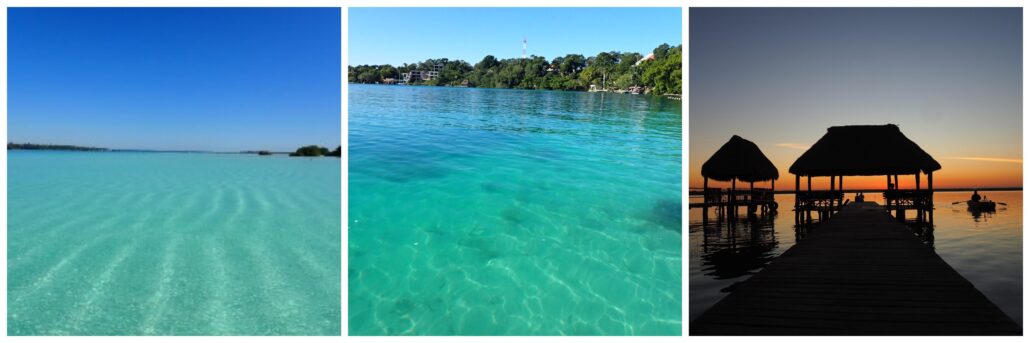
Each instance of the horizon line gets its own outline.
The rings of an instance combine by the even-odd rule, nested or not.
[[[983,191],[1023,191],[1023,186],[1000,186],[998,187],[959,187],[937,188],[933,189],[934,192],[954,192]],[[880,192],[888,189],[883,188],[877,188],[857,189],[858,188],[840,191],[844,193],[871,192]],[[703,187],[690,187],[688,190],[688,195],[702,195]],[[772,192],[775,194],[789,194],[797,192],[791,189],[787,189],[785,190],[776,190]],[[812,189],[812,191],[828,191],[829,187],[824,189]],[[747,188],[738,188],[738,191],[745,191],[750,190]],[[902,188],[903,191],[910,190],[915,190],[915,188]],[[800,192],[805,192],[808,190],[800,190]],[[924,187],[920,190],[926,190]]]
[[[26,143],[17,143],[9,140],[8,145],[14,144],[19,145],[54,146],[60,146],[91,149],[96,151],[119,152],[178,152],[201,153],[256,153],[262,151],[267,151],[273,153],[290,153],[295,152],[296,148],[292,151],[278,151],[262,149],[230,150],[185,149],[161,149],[139,148],[115,148],[87,146],[72,144],[36,143],[24,142]],[[6,149],[9,150],[67,150],[65,149]],[[324,147],[318,144],[300,145],[297,149],[312,145]],[[323,146],[328,149],[333,149],[329,146]],[[342,149],[342,143],[337,145]]]

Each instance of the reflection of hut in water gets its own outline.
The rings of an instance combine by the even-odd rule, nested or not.
[[[792,164],[789,171],[796,175],[795,186],[796,198],[795,202],[796,220],[811,220],[810,211],[831,216],[843,203],[843,176],[869,176],[886,175],[888,189],[884,192],[885,206],[896,211],[897,218],[904,220],[904,211],[908,209],[917,210],[917,222],[922,222],[927,211],[932,224],[933,193],[932,172],[941,169],[940,164],[916,144],[903,135],[897,125],[859,125],[830,127],[826,134]],[[811,191],[811,180],[813,176],[830,176],[830,191]],[[901,190],[898,175],[914,175],[914,189]],[[927,189],[921,189],[920,173],[927,174]],[[807,176],[807,190],[801,191],[801,176]]]
[[[778,246],[773,225],[773,217],[769,216],[753,220],[740,220],[734,219],[726,223],[720,222],[704,228],[700,259],[702,272],[717,279],[732,279],[752,274],[764,267],[777,256],[776,251]]]
[[[775,181],[778,177],[778,170],[753,142],[735,135],[721,147],[702,165],[701,173],[704,178],[704,201],[700,204],[692,204],[693,207],[702,207],[703,218],[707,219],[707,209],[714,206],[717,211],[728,210],[728,215],[733,216],[738,206],[746,206],[750,214],[760,208],[763,214],[770,210],[775,210],[777,206],[773,196]],[[727,190],[719,188],[709,188],[708,183],[709,179],[726,182],[731,182],[731,188]],[[736,186],[737,179],[751,184],[749,190],[737,191]],[[771,181],[769,189],[754,189],[754,182]]]

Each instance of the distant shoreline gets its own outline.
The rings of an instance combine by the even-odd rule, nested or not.
[[[116,149],[70,145],[46,144],[24,143],[8,143],[7,150],[44,151],[96,152],[125,152],[148,153],[185,153],[208,154],[231,154],[254,155],[285,155],[292,156],[297,153],[288,151],[278,152],[263,150],[231,151],[180,150],[133,149]],[[335,151],[329,151],[327,148],[325,154],[318,156],[338,157],[340,147]],[[306,157],[310,155],[296,155]]]
[[[430,87],[449,88],[472,89],[512,90],[517,91],[533,91],[556,92],[581,93],[617,94],[632,95],[639,95],[653,97],[662,97],[674,100],[681,100],[683,95],[674,93],[660,94],[649,94],[609,91],[592,91],[580,90],[558,89],[542,89],[520,88],[501,88],[479,87],[454,86],[448,85],[409,84],[406,85],[402,84],[364,83],[349,82],[348,85],[379,86],[404,87]]]
[[[49,150],[72,151],[107,151],[110,149],[104,148],[69,145],[49,144],[17,143],[9,142],[7,146],[7,150]]]
[[[24,148],[9,148],[8,151],[57,151],[80,152],[105,152],[124,153],[128,152],[143,153],[187,153],[210,154],[257,154],[257,152],[229,152],[207,151],[181,150],[159,150],[137,149],[108,149],[104,148],[84,149],[72,149],[50,148],[32,148],[28,149]],[[283,154],[288,155],[290,152],[273,152],[273,154]]]

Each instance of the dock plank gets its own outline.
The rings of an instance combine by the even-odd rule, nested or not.
[[[924,244],[903,224],[897,222],[876,203],[851,203],[751,278],[734,286],[733,291],[690,324],[690,335],[1022,335],[1022,329],[930,248]]]

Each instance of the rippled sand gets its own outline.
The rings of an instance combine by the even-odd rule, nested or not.
[[[336,335],[340,333],[340,161],[336,159],[312,159],[203,154],[135,153],[37,152],[9,151],[8,190],[8,334],[13,335]]]

